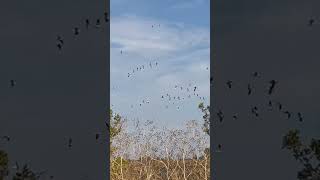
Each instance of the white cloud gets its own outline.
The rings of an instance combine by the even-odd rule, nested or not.
[[[202,118],[198,111],[197,106],[198,100],[196,96],[191,100],[186,100],[182,103],[173,105],[171,103],[171,109],[166,109],[161,96],[164,92],[183,96],[187,96],[187,92],[179,94],[174,88],[174,84],[178,84],[185,87],[190,83],[197,85],[200,95],[205,97],[209,101],[209,70],[205,69],[209,66],[209,28],[194,27],[186,24],[133,16],[129,15],[118,17],[113,17],[111,24],[111,44],[117,44],[118,47],[111,47],[111,84],[120,88],[112,92],[111,103],[115,105],[117,110],[132,118],[136,117],[159,120],[165,124],[177,124],[181,125],[182,121],[198,118]],[[132,70],[138,66],[145,65],[145,70],[136,72],[128,79],[128,72],[132,74]],[[151,69],[148,64],[152,60],[158,61],[158,66]],[[149,105],[141,107],[139,105],[143,99],[150,101]],[[174,106],[178,105],[182,108],[178,111]],[[124,54],[119,54],[121,49]],[[150,27],[155,24],[154,28]],[[158,23],[161,27],[157,27]],[[134,104],[134,108],[130,107]]]
[[[173,1],[176,3],[172,6],[170,7],[173,9],[180,9],[193,8],[198,5],[202,4],[207,0],[183,0],[179,1],[179,0],[177,1]]]

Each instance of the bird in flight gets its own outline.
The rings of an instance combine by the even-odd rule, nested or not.
[[[197,87],[195,85],[194,90],[195,93]]]
[[[234,83],[230,80],[228,81],[226,82],[228,83],[226,83],[229,89],[232,87],[232,83]]]
[[[249,83],[247,88],[248,90],[248,94],[249,96],[252,92],[252,88],[250,84]]]
[[[282,104],[280,103],[278,103],[278,107],[281,112],[282,109]]]
[[[259,73],[257,72],[255,72],[251,75],[256,78],[259,77]]]
[[[8,143],[10,141],[10,137],[5,135],[5,136],[2,137],[2,139],[5,139]]]
[[[78,27],[75,27],[74,30],[74,35],[79,35],[80,31]]]
[[[96,22],[95,28],[96,26],[96,28],[100,28],[101,24],[100,19],[97,19]]]
[[[291,115],[292,114],[288,111],[283,112],[286,114],[287,114],[287,119],[290,119]]]
[[[61,44],[57,44],[58,49],[61,50],[62,50],[62,45]]]
[[[10,80],[10,87],[12,88],[16,85],[16,81],[14,80]]]
[[[233,115],[233,119],[236,120],[238,118],[237,115]]]
[[[73,142],[72,138],[69,138],[68,143],[68,147],[71,148],[73,144],[71,143]]]
[[[258,109],[256,106],[254,106],[251,111],[257,118],[259,116]]]
[[[268,105],[269,109],[272,109],[272,102],[273,101],[269,100]]]
[[[85,20],[86,26],[87,30],[88,29],[90,24],[89,19],[87,19]]]
[[[62,46],[64,43],[64,42],[61,36],[58,35],[57,38],[58,44],[59,42]]]
[[[105,12],[104,15],[105,22],[109,22],[109,16],[108,12]]]
[[[312,18],[310,19],[309,20],[309,26],[312,26],[314,23],[316,21]]]
[[[96,133],[95,138],[97,141],[99,139],[100,135],[101,134]]]
[[[298,113],[298,117],[300,122],[304,121],[303,120],[302,114],[299,112]]]
[[[273,93],[275,86],[277,83],[278,82],[274,80],[270,80],[272,81],[269,81],[270,85],[268,92],[269,96],[270,95]]]
[[[220,110],[219,111],[217,114],[218,117],[220,122],[222,122],[224,118],[223,112]]]

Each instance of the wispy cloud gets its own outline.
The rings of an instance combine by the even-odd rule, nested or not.
[[[193,119],[200,117],[196,106],[200,99],[194,98],[179,104],[171,105],[171,109],[166,109],[164,100],[160,98],[164,92],[172,94],[179,94],[174,88],[174,84],[178,84],[186,87],[191,81],[193,85],[198,86],[200,96],[205,96],[208,101],[209,97],[209,70],[206,68],[209,67],[209,28],[199,27],[194,26],[177,22],[173,22],[130,15],[125,15],[117,17],[113,17],[111,24],[111,84],[120,88],[112,92],[111,103],[117,107],[118,111],[124,112],[127,117],[138,117],[148,119],[160,120],[165,123],[181,124],[181,121]],[[143,71],[136,72],[130,78],[126,77],[129,72],[141,65],[145,65],[146,69]],[[157,67],[147,68],[150,61],[156,61],[159,63]],[[140,107],[142,98],[151,102],[148,106]],[[184,113],[177,112],[176,106],[181,106],[180,112]],[[187,93],[180,94],[182,96],[187,96]],[[124,52],[121,55],[120,51]],[[132,109],[131,105],[135,106]],[[170,113],[170,115],[164,115]]]
[[[174,2],[176,3],[172,6],[170,7],[173,9],[181,9],[194,8],[199,5],[203,4],[206,0],[185,0],[181,1],[183,0],[179,1],[179,0]]]

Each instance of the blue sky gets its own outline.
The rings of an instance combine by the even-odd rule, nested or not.
[[[112,109],[129,119],[138,119],[142,121],[151,120],[162,126],[173,127],[179,127],[184,125],[187,120],[201,120],[202,115],[197,107],[199,103],[203,101],[208,105],[210,91],[209,87],[210,57],[210,29],[209,25],[210,19],[209,0],[164,0],[160,1],[150,0],[138,0],[134,1],[124,0],[111,0],[111,101]],[[194,86],[198,87],[193,93]],[[171,101],[166,94],[170,95]]]

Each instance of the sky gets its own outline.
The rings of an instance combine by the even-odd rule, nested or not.
[[[210,17],[209,0],[203,0],[173,1],[172,0],[156,1],[139,0],[137,1],[115,0],[111,0],[111,31],[110,35],[111,51],[111,106],[114,111],[129,119],[138,119],[143,121],[150,120],[155,121],[156,124],[168,127],[181,127],[189,120],[201,120],[202,115],[197,105],[202,102],[209,104],[209,98],[210,91],[209,84],[210,62]],[[169,103],[169,98],[166,94],[171,95],[171,100]],[[174,100],[175,96],[180,98],[180,100]],[[195,85],[198,88],[193,92]]]

